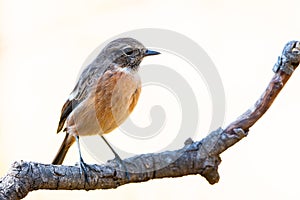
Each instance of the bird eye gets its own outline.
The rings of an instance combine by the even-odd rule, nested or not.
[[[133,50],[133,49],[129,47],[130,48],[125,48],[124,51],[126,55],[132,55],[134,51]]]

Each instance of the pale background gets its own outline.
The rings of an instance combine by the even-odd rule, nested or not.
[[[266,86],[272,76],[272,67],[286,42],[293,39],[300,39],[299,12],[300,2],[296,0],[276,1],[240,1],[234,0],[176,1],[172,0],[164,1],[155,0],[151,1],[138,0],[118,1],[64,1],[52,0],[34,1],[1,0],[0,9],[0,88],[1,94],[0,139],[0,174],[4,175],[15,160],[23,160],[50,163],[63,138],[63,134],[57,135],[55,133],[61,107],[73,87],[78,72],[86,57],[99,45],[114,35],[137,28],[162,28],[177,31],[191,38],[206,50],[215,63],[222,78],[226,94],[226,117],[223,127],[229,123],[254,103]],[[299,151],[299,126],[300,98],[298,85],[300,85],[300,72],[296,71],[289,82],[266,115],[252,128],[249,136],[222,155],[222,162],[219,170],[221,178],[219,183],[211,186],[201,176],[191,176],[173,179],[154,180],[144,183],[126,185],[113,190],[83,191],[36,191],[29,194],[26,199],[147,199],[185,199],[190,198],[213,199],[299,199],[300,194],[299,185],[300,172]],[[68,155],[66,164],[74,164],[78,159],[77,153],[73,147]],[[88,162],[94,162],[86,153],[85,157]]]

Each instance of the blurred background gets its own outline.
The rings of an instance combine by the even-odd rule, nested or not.
[[[123,1],[119,0],[63,1],[53,0],[35,1],[0,0],[0,89],[1,93],[0,116],[0,175],[4,176],[14,161],[21,160],[50,163],[63,140],[64,134],[55,134],[62,105],[73,88],[79,71],[87,56],[98,46],[111,37],[126,31],[141,28],[158,28],[169,29],[185,35],[198,43],[207,52],[214,62],[222,79],[226,96],[226,119],[220,126],[225,127],[252,105],[264,90],[273,74],[272,68],[287,41],[300,39],[299,12],[300,2],[296,0],[276,1],[267,0],[263,1],[212,0],[158,1],[131,0]],[[81,191],[49,191],[43,190],[32,192],[25,198],[30,200],[43,199],[151,199],[183,199],[198,197],[211,200],[216,199],[298,199],[300,194],[298,181],[300,176],[299,146],[298,142],[300,138],[298,129],[300,106],[300,96],[298,92],[300,83],[300,72],[296,71],[269,111],[251,129],[249,136],[221,155],[222,161],[219,170],[221,178],[218,184],[210,185],[200,176],[190,176],[125,185],[113,190]],[[74,164],[78,159],[77,149],[73,147],[67,156],[66,164]],[[86,162],[91,163],[96,162],[84,151]]]

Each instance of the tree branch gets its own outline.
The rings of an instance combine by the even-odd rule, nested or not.
[[[171,177],[179,177],[194,174],[201,174],[211,184],[217,183],[219,179],[218,166],[221,163],[220,154],[246,136],[251,126],[266,112],[299,64],[300,60],[300,43],[296,41],[288,42],[273,69],[275,74],[265,91],[252,108],[247,111],[223,130],[220,128],[210,134],[200,141],[194,142],[190,139],[185,142],[184,147],[178,150],[152,154],[144,154],[125,159],[124,162],[128,170],[129,180],[117,161],[112,160],[103,165],[88,165],[88,182],[86,182],[78,166],[58,166],[54,165],[20,161],[13,164],[8,174],[0,179],[0,199],[23,199],[30,191],[42,189],[58,190],[81,190],[108,189],[115,188],[121,185],[136,182],[143,182],[152,179]]]

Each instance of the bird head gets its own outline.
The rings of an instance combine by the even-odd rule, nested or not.
[[[119,38],[108,43],[100,54],[104,55],[106,58],[106,60],[108,60],[116,66],[118,67],[131,69],[136,70],[137,70],[140,64],[144,57],[153,55],[157,55],[160,54],[159,52],[150,50],[148,49],[141,43],[135,39],[131,38]]]

